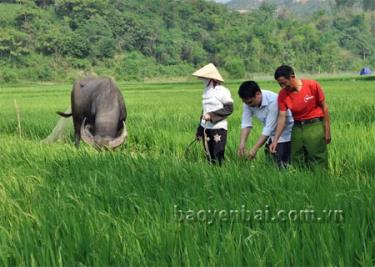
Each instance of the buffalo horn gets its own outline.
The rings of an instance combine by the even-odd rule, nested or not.
[[[122,133],[116,138],[109,142],[109,143],[108,147],[112,149],[114,149],[121,145],[126,139],[127,137],[127,133],[128,135],[125,123],[124,126],[122,130]]]
[[[85,117],[82,123],[80,131],[82,140],[86,143],[90,145],[93,145],[94,143],[94,138],[90,131],[88,129],[89,125],[85,125],[86,118]]]

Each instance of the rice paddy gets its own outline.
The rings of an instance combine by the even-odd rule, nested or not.
[[[330,108],[332,127],[332,142],[329,146],[329,172],[298,170],[280,171],[267,161],[261,150],[254,161],[238,159],[236,153],[239,140],[242,103],[236,94],[240,81],[226,83],[235,101],[235,111],[229,119],[228,139],[225,164],[221,167],[210,166],[206,163],[201,145],[194,144],[186,151],[188,144],[193,140],[201,110],[202,85],[197,82],[175,83],[118,83],[124,96],[128,111],[127,125],[129,136],[127,143],[114,152],[99,152],[84,144],[78,150],[73,146],[72,127],[70,122],[67,141],[50,144],[40,143],[50,133],[59,119],[55,112],[66,110],[70,103],[71,84],[26,84],[0,85],[0,266],[181,266],[242,266],[276,265],[283,266],[375,266],[375,123],[375,80],[346,78],[320,80]],[[305,209],[313,210],[320,219],[303,220],[296,214]],[[247,147],[256,141],[261,130],[261,124],[256,122]],[[274,81],[259,81],[262,89],[280,90]]]

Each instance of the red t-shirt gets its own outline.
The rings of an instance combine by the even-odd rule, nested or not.
[[[279,92],[278,100],[279,110],[284,111],[290,109],[293,115],[294,120],[299,121],[306,120],[314,118],[323,117],[324,115],[322,104],[325,99],[324,94],[320,86],[317,81],[311,80],[302,80],[302,87],[300,91],[295,91],[291,92],[284,88]]]

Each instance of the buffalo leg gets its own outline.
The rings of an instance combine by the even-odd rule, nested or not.
[[[75,145],[78,150],[80,142],[81,137],[80,128],[81,124],[77,121],[75,119],[74,124],[75,140]]]

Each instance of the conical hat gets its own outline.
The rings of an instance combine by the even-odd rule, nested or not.
[[[211,79],[219,81],[224,82],[224,80],[217,69],[214,64],[210,63],[208,64],[195,72],[191,75],[203,78]]]

